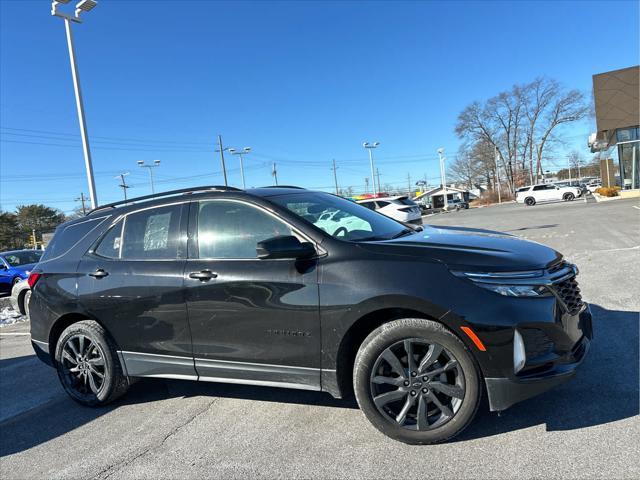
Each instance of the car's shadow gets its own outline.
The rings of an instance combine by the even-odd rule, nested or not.
[[[481,410],[472,425],[454,441],[462,441],[496,435],[537,425],[546,425],[547,431],[578,429],[618,421],[638,414],[639,367],[638,362],[638,312],[612,311],[593,305],[595,337],[591,350],[575,378],[570,382],[533,399],[515,405],[501,415]],[[106,407],[96,409],[83,407],[64,396],[60,396],[46,404],[6,421],[0,425],[0,457],[27,450],[64,434],[128,404],[145,403],[178,397],[206,396],[322,406],[356,410],[357,405],[353,399],[336,400],[324,393],[239,385],[204,383],[174,380],[145,380],[136,382],[124,398]],[[25,362],[29,357],[0,360],[0,372],[15,362]],[[50,368],[42,366],[42,375],[56,375]]]

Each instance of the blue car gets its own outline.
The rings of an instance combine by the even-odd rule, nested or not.
[[[13,286],[22,279],[26,279],[33,268],[40,260],[43,253],[41,250],[19,250],[15,251],[0,252],[0,290],[5,291],[10,291]]]

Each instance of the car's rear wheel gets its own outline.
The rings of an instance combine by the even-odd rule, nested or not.
[[[29,304],[32,292],[29,290],[24,294],[23,301],[23,309],[24,313],[28,318],[29,314]]]
[[[525,200],[525,204],[528,206],[533,206],[536,204],[536,200],[532,197],[527,197]]]
[[[572,201],[575,199],[575,195],[572,193],[565,193],[563,197],[564,200],[567,201]]]
[[[65,329],[58,340],[55,353],[56,366],[59,378],[65,391],[76,401],[86,406],[100,406],[109,403],[125,393],[129,385],[128,379],[124,374],[117,356],[115,344],[106,331],[97,322],[90,320],[85,320],[73,324]]]
[[[377,429],[389,437],[409,444],[431,444],[445,441],[459,434],[471,421],[476,413],[481,398],[480,374],[470,353],[465,346],[453,333],[437,322],[423,319],[401,319],[382,325],[368,336],[359,349],[354,366],[354,390],[360,407],[366,416]]]

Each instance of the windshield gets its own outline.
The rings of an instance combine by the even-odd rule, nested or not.
[[[401,224],[385,216],[356,203],[330,194],[315,192],[305,192],[271,197],[268,199],[285,208],[334,237],[350,241],[383,240],[394,238],[409,230]]]
[[[33,251],[11,252],[3,255],[4,260],[12,267],[16,267],[22,265],[38,263],[42,255],[42,251],[34,250]]]

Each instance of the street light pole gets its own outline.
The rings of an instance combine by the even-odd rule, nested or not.
[[[372,150],[378,147],[381,144],[378,142],[371,143],[367,142],[363,142],[363,147],[368,150],[370,163],[372,183],[373,185],[373,191],[374,195],[377,195],[379,191],[379,184],[376,186],[374,163],[373,157]]]
[[[441,179],[443,191],[443,196],[444,204],[443,208],[446,212],[448,209],[448,202],[447,193],[446,180],[445,161],[445,157],[443,156],[444,148],[438,148],[437,152],[439,156],[441,175]]]
[[[87,12],[94,8],[98,3],[94,0],[82,0],[77,3],[74,16],[58,11],[58,4],[67,4],[71,0],[58,0],[52,2],[51,14],[64,19],[73,82],[79,123],[88,184],[91,207],[96,209],[97,205],[97,199],[91,154],[86,123],[83,101],[80,85],[79,77],[71,27],[71,22],[81,23],[79,16],[82,11]]]
[[[151,165],[146,165],[144,161],[142,160],[141,160],[137,162],[138,166],[149,169],[148,170],[150,175],[150,182],[151,190],[152,194],[155,194],[154,184],[153,169],[160,166],[160,160],[154,160],[154,163]]]
[[[242,183],[242,188],[246,190],[245,179],[244,169],[243,162],[243,155],[251,152],[251,147],[246,147],[242,150],[237,150],[234,148],[228,148],[228,151],[233,155],[238,155],[240,160],[241,177]]]

